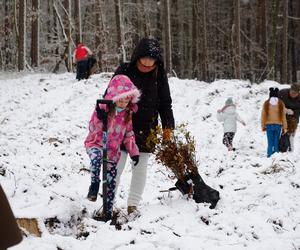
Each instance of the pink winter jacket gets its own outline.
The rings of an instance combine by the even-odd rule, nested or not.
[[[120,112],[116,112],[112,115],[108,115],[107,134],[107,144],[108,160],[117,163],[120,157],[121,152],[120,147],[123,142],[127,151],[131,157],[139,154],[139,150],[137,146],[135,141],[135,137],[134,133],[132,129],[132,122],[131,118],[127,123],[125,120],[126,110]],[[118,100],[127,96],[132,96],[132,105],[130,105],[125,109],[130,108],[131,113],[137,111],[137,105],[135,104],[138,100],[140,93],[132,83],[128,77],[123,75],[116,76],[110,81],[107,92],[106,99],[114,100],[114,102]],[[95,110],[92,115],[91,119],[89,123],[89,132],[87,137],[84,143],[87,150],[88,150],[94,147],[97,148],[103,148],[103,122],[97,118],[97,114]],[[100,108],[106,110],[106,105],[100,104]]]
[[[130,156],[139,155],[139,150],[135,142],[135,138],[134,133],[132,129],[132,122],[131,120],[126,123],[124,122],[126,111],[121,112],[117,113],[113,116],[108,116],[107,139],[108,159],[113,162],[117,163],[120,157],[120,147],[123,142],[126,148],[126,149]],[[102,132],[103,124],[97,117],[96,111],[94,111],[91,119],[89,125],[89,133],[85,141],[85,146],[87,150],[94,147],[99,148],[103,148],[103,136]]]

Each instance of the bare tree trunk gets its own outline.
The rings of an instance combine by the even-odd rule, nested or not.
[[[202,19],[203,31],[202,35],[203,45],[202,52],[203,56],[203,60],[202,65],[203,65],[202,70],[203,79],[204,81],[208,81],[209,80],[208,71],[208,56],[207,51],[208,53],[207,38],[207,24],[206,20],[207,12],[206,4],[206,0],[202,0]]]
[[[52,7],[51,5],[53,16],[52,14],[53,18],[53,32],[52,39],[51,39],[54,44],[56,44],[54,50],[52,52],[55,56],[57,60],[59,57],[59,46],[58,42],[59,38],[58,29],[58,18],[56,14],[57,14],[54,9],[53,7],[53,3],[52,0],[50,0],[52,3]]]
[[[139,23],[139,19],[140,21],[139,14],[139,5],[138,0],[131,0],[130,3],[130,7],[131,5],[129,12],[127,9],[127,14],[130,18],[130,19],[132,26],[132,35],[131,37],[134,44],[136,44],[139,40],[139,28],[140,30]]]
[[[283,84],[287,84],[288,82],[288,8],[289,0],[285,0],[283,4],[283,31],[282,36],[283,34],[282,41],[282,82]]]
[[[290,21],[290,25],[291,35],[290,33],[291,38],[289,39],[290,47],[291,66],[292,77],[292,81],[293,83],[297,82],[297,52],[295,44],[296,36],[297,36],[297,32],[296,28],[295,21],[291,19]],[[290,0],[290,15],[293,16],[298,16],[297,9],[297,0]]]
[[[270,64],[271,79],[275,80],[276,78],[275,62],[276,54],[277,36],[277,24],[279,8],[279,1],[281,0],[272,0],[272,31],[271,50],[271,60],[270,58],[271,66]]]
[[[248,61],[248,67],[245,71],[244,77],[252,82],[255,78],[255,75],[256,71],[254,70],[253,63],[253,55],[252,42],[253,41],[249,40],[245,43],[246,52],[245,50],[244,60],[247,61]],[[246,33],[248,38],[251,38],[252,36],[252,19],[251,17],[247,17],[246,22]]]
[[[171,37],[172,43],[172,58],[173,72],[175,76],[180,77],[179,75],[180,71],[180,61],[181,57],[179,44],[180,42],[179,35],[180,37],[180,21],[178,5],[178,0],[173,0],[172,3],[172,11],[171,20],[172,28],[171,26],[172,31],[176,31],[172,33],[172,39]],[[196,77],[199,77],[199,69],[198,64],[194,67],[196,67],[194,74],[198,76]],[[198,31],[193,25],[193,37],[195,33],[195,37],[196,36]],[[197,45],[199,49],[199,44],[194,44]],[[197,50],[196,46],[194,50]],[[195,57],[198,55],[192,55]],[[195,21],[197,21],[195,17]],[[198,51],[199,54],[199,50],[198,49]]]
[[[240,28],[240,0],[234,0],[234,39],[234,58],[235,74],[235,78],[240,79],[241,79],[241,47]]]
[[[132,11],[133,25],[133,27],[134,33],[132,37],[134,45],[135,44],[137,44],[139,42],[141,34],[142,34],[142,26],[140,22],[141,21],[139,5],[139,1],[137,0],[132,0],[132,5],[135,7],[130,11]]]
[[[31,24],[32,28],[31,33],[31,63],[32,67],[38,67],[39,65],[39,0],[32,0],[32,19]]]
[[[76,37],[75,40],[76,44],[82,42],[82,29],[81,12],[81,1],[79,0],[74,0],[74,4],[75,20]]]
[[[177,12],[178,20],[178,63],[178,68],[177,70],[179,77],[184,77],[185,67],[184,68],[185,60],[185,51],[184,41],[185,43],[184,26],[184,11],[183,5],[184,7],[184,0],[177,0],[177,8],[178,14]],[[165,17],[165,12],[164,15]]]
[[[258,52],[257,59],[257,63],[258,67],[261,72],[260,73],[259,79],[262,80],[266,79],[267,75],[268,59],[267,36],[266,12],[266,0],[257,0],[256,3],[256,9],[257,7],[256,15],[257,13],[256,20],[256,42],[258,45],[261,52]]]
[[[104,65],[106,64],[103,60],[103,55],[108,52],[107,51],[106,44],[106,39],[107,33],[105,27],[104,21],[103,12],[104,5],[102,4],[102,0],[98,0],[95,5],[96,15],[96,32],[95,37],[96,45],[95,54],[96,52],[98,59],[97,57],[98,66],[101,73],[104,69]]]
[[[192,52],[193,50],[192,57],[192,77],[200,79],[200,74],[201,70],[199,61],[198,60],[200,52],[199,51],[199,40],[201,41],[199,34],[199,7],[197,3],[197,1],[193,0],[192,15]],[[175,41],[176,37],[174,37],[173,41]],[[173,62],[174,64],[174,59]]]
[[[160,4],[157,4],[161,1],[159,0],[157,0],[156,6],[157,6],[156,24],[156,30],[157,28],[156,34],[155,34],[158,40],[162,40],[162,28],[161,15],[161,11]]]
[[[140,0],[141,5],[142,19],[144,33],[144,37],[149,37],[150,35],[150,23],[149,16],[145,9],[145,4],[144,0]]]
[[[67,11],[65,7],[67,7],[68,6],[63,6],[65,15],[64,14],[64,19],[63,21],[59,13],[58,9],[56,5],[56,1],[54,1],[53,4],[53,8],[55,15],[54,21],[54,25],[57,41],[59,41],[59,36],[58,29],[55,28],[59,26],[60,26],[64,39],[64,51],[59,60],[57,61],[55,66],[52,72],[55,73],[59,70],[60,63],[64,62],[68,70],[70,69],[68,67],[69,53],[70,55],[69,50],[68,36],[67,34],[68,32],[65,27],[66,23],[68,23],[68,20],[66,20]],[[55,53],[59,58],[59,45],[57,45]]]
[[[4,46],[5,50],[3,54],[4,58],[4,69],[8,69],[8,66],[11,62],[11,56],[10,47],[11,49],[10,42],[11,29],[10,14],[11,4],[11,0],[5,0],[4,7]]]
[[[193,25],[193,21],[191,21],[187,23],[186,24],[187,37],[186,41],[187,57],[186,63],[187,62],[186,68],[188,77],[192,77],[193,71],[193,33]],[[186,12],[188,16],[193,16],[193,1],[186,3]]]
[[[49,0],[47,2],[47,13],[48,17],[47,26],[47,43],[50,44],[51,42],[52,27],[51,26],[51,18],[53,14],[51,11],[52,9],[52,2],[53,1]]]
[[[117,37],[117,42],[118,52],[121,56],[120,57],[120,61],[126,62],[126,55],[124,49],[123,28],[122,30],[122,18],[121,1],[119,0],[114,0],[115,6],[116,27]]]
[[[67,55],[68,55],[65,61],[66,67],[69,73],[70,72],[72,71],[72,61],[71,42],[72,38],[71,36],[72,32],[71,19],[71,0],[64,0],[65,16],[64,22],[66,34],[67,36],[66,44],[67,50]]]
[[[47,26],[47,41],[49,45],[51,42],[51,38],[53,34],[52,33],[52,29],[53,29],[55,28],[51,26],[51,19],[54,14],[52,10],[52,6],[53,4],[52,0],[47,0],[47,13],[48,17]]]
[[[298,49],[297,47],[295,54],[297,58],[296,61],[296,78],[298,78],[298,74],[297,74],[299,69],[300,61],[300,49],[298,45]],[[297,25],[296,27],[295,36],[295,40],[296,38],[299,42],[300,40],[300,25]],[[299,18],[300,16],[300,5],[299,1],[297,1],[295,2],[296,8],[295,7],[296,11],[296,14]]]
[[[25,69],[25,65],[26,49],[26,35],[25,37],[26,31],[26,0],[20,0],[19,3],[19,27],[18,46],[18,70],[20,71]]]
[[[212,56],[214,67],[213,79],[214,78],[219,78],[220,72],[219,62],[220,60],[220,34],[210,41],[213,43],[215,50],[213,58]],[[214,34],[218,34],[217,27],[218,26],[220,22],[220,18],[221,18],[219,14],[218,13],[215,17],[215,21],[216,25],[213,30],[216,33]],[[216,0],[216,12],[219,13],[220,7],[220,0]],[[212,4],[210,3],[208,2],[208,4]]]
[[[97,0],[99,1],[95,3],[96,17],[95,15],[96,20],[95,21],[96,25],[95,40],[96,44],[95,45],[95,52],[97,55],[98,59],[97,61],[100,72],[102,72],[103,71],[102,66],[102,61],[101,40],[102,22],[102,18],[101,9],[102,5],[101,4],[101,0]]]
[[[171,38],[171,32],[170,13],[170,4],[169,0],[166,0],[164,1],[165,5],[165,18],[166,24],[165,22],[166,34],[166,40],[165,44],[166,54],[166,71],[170,73],[172,72],[172,55],[171,51],[172,47]]]

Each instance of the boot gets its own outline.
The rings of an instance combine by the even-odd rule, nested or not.
[[[92,217],[96,220],[101,221],[106,221],[107,219],[104,215],[103,210],[101,207],[99,210],[95,210]],[[117,208],[113,208],[112,216],[107,217],[112,219],[117,218],[121,211],[121,210]]]
[[[128,215],[129,215],[135,212],[136,210],[137,212],[137,207],[135,206],[128,206],[127,209]]]
[[[210,187],[206,184],[198,173],[196,174],[188,173],[190,174],[187,174],[184,181],[178,180],[175,184],[175,185],[182,194],[185,195],[190,193],[190,181],[192,181],[193,191],[193,199],[194,199],[196,203],[202,203],[204,202],[212,204],[210,206],[211,209],[215,208],[216,205],[219,199],[220,199],[218,191]]]
[[[135,220],[137,218],[141,216],[140,212],[137,208],[136,206],[128,206],[127,209],[128,214],[125,218],[125,220],[126,222]]]
[[[89,188],[89,191],[87,197],[88,200],[95,202],[97,199],[99,188],[99,182],[92,182]]]
[[[104,210],[100,211],[100,214],[99,211],[95,213],[94,212],[93,218],[94,220],[106,222],[112,219],[112,216],[108,214],[109,215],[105,215],[103,211]]]
[[[177,182],[175,184],[176,188],[184,195],[189,193],[190,188],[190,184],[189,184],[185,181],[177,180]]]
[[[206,184],[205,183],[199,174],[198,173],[196,174],[190,174],[190,177],[193,182],[194,187],[193,185],[194,190],[193,199],[194,199],[196,203],[206,202],[211,204],[209,208],[213,209],[214,207],[215,209],[216,205],[220,198],[219,196],[219,192]]]

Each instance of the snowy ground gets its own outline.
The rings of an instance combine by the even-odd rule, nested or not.
[[[130,230],[117,231],[111,225],[91,220],[92,211],[101,206],[101,199],[96,203],[89,202],[86,198],[89,182],[89,173],[79,172],[80,168],[89,166],[89,161],[83,146],[84,139],[87,134],[87,125],[96,99],[104,92],[109,79],[103,75],[95,75],[87,81],[76,82],[73,74],[42,74],[14,75],[0,74],[0,168],[6,170],[6,174],[0,177],[0,181],[8,197],[16,217],[38,218],[42,234],[41,238],[30,236],[24,239],[14,250],[39,249],[47,250],[106,249],[166,250],[173,249],[265,249],[300,249],[300,207],[299,132],[296,138],[296,153],[276,154],[271,159],[266,158],[266,136],[260,131],[260,112],[263,102],[268,96],[269,86],[287,87],[268,81],[256,86],[245,81],[221,80],[209,84],[192,80],[170,79],[176,123],[189,122],[188,128],[195,137],[197,144],[197,156],[200,163],[199,170],[204,180],[211,186],[220,191],[221,199],[215,210],[209,209],[207,204],[197,204],[182,197],[179,192],[163,193],[158,192],[174,185],[173,181],[168,178],[165,167],[157,165],[151,157],[144,197],[140,207],[141,217],[128,224]],[[239,126],[234,142],[238,151],[228,154],[221,142],[223,133],[221,124],[216,121],[216,111],[230,95],[237,103],[239,113],[247,123],[246,127]],[[125,210],[131,170],[129,164],[122,177],[117,199],[117,206]],[[49,227],[49,218],[55,218],[56,223]]]

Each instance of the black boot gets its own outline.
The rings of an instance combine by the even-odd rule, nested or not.
[[[191,183],[193,187],[193,199],[194,199],[196,203],[202,203],[204,202],[212,204],[210,206],[211,209],[215,208],[216,205],[219,199],[220,199],[218,191],[210,187],[206,184],[198,173],[194,174],[191,173],[186,176],[184,181],[179,180],[174,184],[177,188],[183,195],[188,194],[190,193],[191,187]]]
[[[219,192],[206,184],[198,173],[196,174],[190,174],[190,178],[192,179],[193,183],[193,187],[194,191],[193,198],[194,199],[196,203],[200,203],[204,202],[212,204],[208,207],[212,209],[216,207],[216,205],[220,198],[219,196]]]
[[[93,219],[99,221],[108,222],[106,221],[112,220],[112,215],[108,214],[104,214],[103,210],[95,212],[94,211]]]
[[[179,180],[175,183],[176,188],[184,195],[189,193],[190,187],[190,183],[189,185],[187,181],[183,181]]]
[[[99,182],[92,182],[89,188],[89,191],[87,196],[88,200],[95,202],[97,199],[99,188]]]

